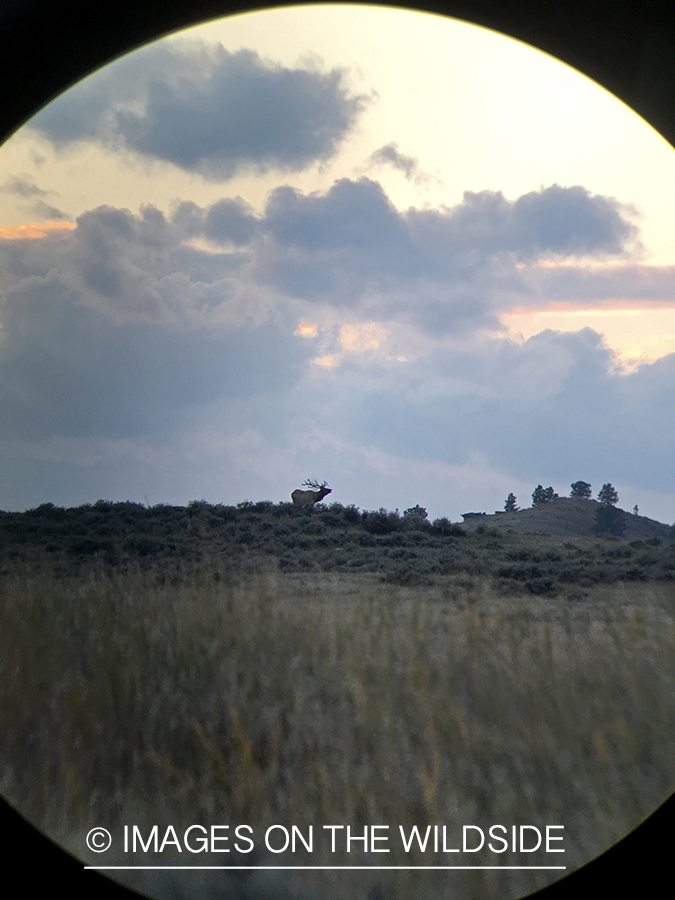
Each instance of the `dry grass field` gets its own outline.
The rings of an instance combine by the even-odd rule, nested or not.
[[[603,851],[646,817],[675,787],[675,585],[669,581],[588,581],[582,589],[533,592],[516,579],[505,592],[503,575],[451,570],[422,584],[403,585],[369,571],[282,571],[270,563],[256,572],[233,569],[214,557],[174,565],[157,560],[140,564],[68,566],[34,555],[4,566],[0,580],[0,792],[30,820],[88,862],[83,836],[90,827],[103,824],[118,838],[123,823],[292,825],[329,824],[410,826],[445,825],[455,836],[462,825],[564,824],[566,854],[478,854],[460,864],[563,864],[573,869]],[[127,873],[127,881],[154,897],[348,897],[376,900],[399,898],[517,898],[561,876],[548,871],[443,871],[244,873]],[[227,860],[238,864],[335,863],[324,843],[311,856],[274,857],[261,851]],[[386,865],[457,864],[443,854],[402,853],[392,840]],[[382,856],[353,852],[340,863],[382,865]]]

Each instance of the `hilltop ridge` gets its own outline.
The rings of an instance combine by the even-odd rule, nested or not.
[[[560,498],[532,507],[512,512],[496,512],[492,514],[464,513],[463,527],[472,530],[482,526],[498,530],[510,530],[519,534],[533,533],[572,537],[595,537],[596,512],[603,505],[593,499],[576,498]],[[668,540],[671,534],[670,526],[647,517],[637,515],[618,509],[624,524],[624,538],[628,540],[642,540],[656,537],[662,540]]]

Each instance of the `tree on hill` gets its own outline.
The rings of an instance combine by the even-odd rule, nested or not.
[[[558,499],[559,495],[553,491],[551,486],[545,489],[540,483],[533,492],[532,497],[532,506],[534,507]]]
[[[595,519],[595,531],[597,535],[609,534],[615,537],[623,537],[625,529],[624,513],[608,503],[602,505],[597,509]]]
[[[605,483],[598,494],[598,501],[605,506],[613,506],[617,504],[619,499],[618,493],[610,483]]]
[[[415,505],[417,506],[406,509],[403,513],[403,518],[415,521],[422,521],[427,519],[427,510],[419,505]]]
[[[592,493],[592,485],[581,480],[571,484],[571,492],[570,497],[576,497],[586,499],[591,499]]]
[[[506,499],[504,508],[505,512],[514,512],[519,510],[519,508],[516,504],[517,499],[516,495],[512,492],[510,492]]]

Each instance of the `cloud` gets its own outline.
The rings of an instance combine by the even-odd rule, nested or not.
[[[206,253],[182,244],[180,233],[161,212],[149,206],[136,216],[125,210],[103,207],[83,214],[70,232],[48,232],[45,237],[0,243],[0,440],[37,440],[56,435],[76,437],[123,438],[170,433],[196,411],[215,401],[255,404],[255,397],[282,392],[297,375],[297,364],[311,354],[279,313],[273,322],[265,311],[259,312],[236,276],[246,257],[237,253]]]
[[[369,318],[405,317],[428,333],[473,328],[501,329],[498,312],[512,307],[542,303],[542,279],[521,266],[550,258],[566,259],[626,257],[637,244],[638,231],[625,215],[629,212],[612,199],[592,194],[580,186],[565,188],[555,185],[510,201],[499,192],[465,193],[462,201],[451,208],[396,210],[379,183],[364,177],[356,181],[340,179],[325,193],[304,194],[288,186],[273,190],[257,229],[268,238],[255,255],[255,277],[290,296],[352,309],[360,306]]]
[[[607,301],[634,301],[636,306],[645,301],[653,301],[657,303],[675,303],[675,266],[658,266],[633,264],[629,263],[599,266],[585,265],[533,266],[522,272],[522,276],[532,286],[533,296],[548,302],[562,301],[570,303],[582,303],[586,306],[598,306]]]
[[[513,478],[558,484],[567,492],[567,484],[579,477],[600,484],[607,481],[637,484],[646,489],[675,493],[675,476],[668,461],[675,452],[675,413],[669,398],[675,388],[675,353],[626,375],[617,374],[613,354],[595,331],[585,329],[575,334],[545,331],[520,344],[505,339],[481,341],[464,350],[444,351],[442,345],[418,361],[390,369],[388,378],[371,375],[372,390],[357,392],[351,384],[351,405],[341,431],[351,440],[358,439],[393,456],[430,459],[449,465],[461,465],[478,450],[495,470],[512,473]]]
[[[218,200],[204,210],[192,202],[183,202],[177,205],[173,212],[172,221],[186,238],[200,236],[216,244],[225,245],[229,244],[239,247],[249,245],[258,232],[260,221],[250,206],[239,197]]]
[[[229,180],[241,171],[297,171],[331,157],[353,126],[368,99],[348,93],[344,71],[336,69],[326,72],[287,68],[263,61],[254,51],[241,50],[232,54],[219,45],[162,43],[144,49],[93,75],[48,106],[30,122],[30,126],[59,149],[79,141],[93,141],[113,151],[129,151],[147,159],[164,161],[212,180]]]
[[[181,322],[194,324],[205,317],[211,320],[219,308],[221,317],[228,311],[234,314],[232,301],[236,292],[235,276],[247,257],[237,252],[206,253],[185,244],[180,231],[155,207],[145,207],[137,216],[127,210],[104,206],[81,214],[74,229],[47,229],[44,239],[16,240],[0,246],[0,285],[12,286],[29,276],[47,277],[54,271],[82,298],[85,305],[99,310],[114,321]]]
[[[453,208],[397,210],[379,183],[363,176],[359,180],[339,179],[326,192],[305,193],[286,185],[272,191],[260,216],[240,198],[224,198],[203,209],[191,201],[176,205],[169,220],[178,240],[204,239],[223,248],[240,250],[248,283],[293,300],[327,305],[337,309],[358,309],[366,319],[404,318],[429,334],[476,329],[502,330],[498,313],[516,306],[541,305],[556,289],[556,279],[598,280],[596,286],[608,280],[607,269],[594,269],[588,261],[624,258],[637,243],[637,232],[619,203],[577,187],[563,188],[555,185],[510,201],[498,192],[467,193]],[[555,268],[538,267],[554,259],[580,264]],[[634,265],[634,284],[639,281],[641,268]],[[556,228],[547,224],[549,217],[557,223]]]
[[[305,195],[290,187],[279,187],[272,192],[265,208],[265,225],[278,244],[310,251],[344,251],[378,253],[403,250],[410,243],[403,220],[378,182],[363,178],[355,182],[345,178],[336,181],[326,194],[316,193]]]
[[[403,173],[406,179],[418,185],[427,184],[434,180],[431,176],[423,171],[417,158],[403,154],[399,151],[396,143],[390,143],[374,151],[368,159],[367,168],[379,167],[383,165],[389,165]]]
[[[675,386],[675,356],[619,376],[612,351],[589,329],[571,335],[546,331],[520,343],[486,334],[498,311],[542,294],[544,280],[574,269],[592,279],[619,278],[618,270],[582,264],[581,257],[622,259],[634,234],[613,202],[575,189],[542,190],[542,207],[565,223],[566,235],[533,225],[536,196],[523,214],[500,194],[470,195],[451,209],[398,211],[376,181],[338,181],[328,192],[304,194],[287,187],[275,190],[259,215],[238,198],[221,198],[209,206],[180,203],[168,215],[150,206],[137,212],[105,206],[82,214],[73,228],[44,228],[29,240],[20,229],[0,243],[0,441],[0,455],[22,484],[40,484],[44,470],[74,485],[73,463],[64,461],[65,446],[105,484],[118,472],[114,497],[124,492],[125,477],[153,486],[154,499],[171,499],[179,472],[190,469],[194,496],[203,495],[196,472],[266,472],[274,447],[291,468],[364,486],[370,477],[382,485],[403,467],[459,474],[488,472],[491,484],[549,483],[564,491],[571,480],[638,484],[647,490],[675,490],[669,466],[675,446],[671,397]],[[234,456],[218,465],[188,437],[200,433]],[[555,255],[551,245],[576,248],[569,267],[547,264]],[[245,482],[221,475],[235,495],[217,499],[239,500],[248,494]],[[348,468],[365,458],[372,469],[357,476]],[[632,283],[639,288],[639,265],[623,263],[636,271]],[[32,480],[26,458],[33,459],[38,475]],[[166,475],[157,474],[158,459],[166,461]],[[249,459],[242,449],[250,438]]]
[[[57,194],[57,191],[40,189],[30,178],[22,176],[10,176],[0,188],[0,193],[8,193],[27,199],[33,199],[33,203],[25,207],[37,218],[56,221],[68,220],[69,216],[61,210],[45,202],[42,198],[49,195]]]
[[[503,310],[538,304],[564,291],[565,278],[570,284],[569,299],[592,282],[598,295],[620,279],[620,271],[577,267],[543,268],[535,264],[567,249],[573,262],[579,254],[600,259],[626,254],[636,232],[613,201],[578,188],[551,187],[510,202],[499,193],[466,194],[461,203],[449,208],[397,211],[378,182],[363,177],[357,181],[341,178],[328,191],[306,194],[287,186],[273,190],[260,216],[240,198],[222,198],[203,208],[192,202],[177,203],[169,217],[150,205],[135,215],[124,209],[101,207],[81,214],[74,229],[46,229],[44,239],[21,240],[21,229],[7,234],[16,239],[0,245],[0,287],[10,291],[20,279],[32,276],[46,278],[54,269],[85,303],[118,323],[125,320],[222,326],[265,321],[273,311],[294,309],[294,315],[315,322],[311,307],[353,311],[352,322],[405,321],[428,335],[503,330],[498,316]],[[639,288],[641,278],[657,278],[632,265],[632,283]],[[660,273],[662,293],[673,283],[672,272]],[[211,251],[193,242],[205,239]],[[559,224],[548,228],[548,216]]]
[[[54,192],[41,189],[27,176],[9,176],[0,188],[0,192],[14,194],[21,197],[28,198],[36,196],[42,197]]]
[[[257,394],[282,391],[294,377],[294,361],[303,356],[294,338],[271,324],[216,333],[204,328],[187,328],[176,324],[129,320],[114,322],[100,310],[86,306],[61,277],[31,278],[6,296],[2,309],[2,344],[0,348],[0,439],[35,439],[58,435],[80,437],[114,438],[169,434],[198,408],[217,399],[230,398],[232,403],[253,402]]]
[[[406,217],[411,233],[418,244],[425,246],[430,255],[472,253],[478,258],[500,254],[513,254],[518,261],[532,261],[543,257],[626,256],[636,251],[638,231],[626,216],[632,211],[612,198],[592,194],[582,186],[563,187],[555,184],[510,201],[499,191],[464,192],[462,203],[450,208],[409,210]]]
[[[32,206],[32,213],[38,218],[50,221],[68,221],[70,218],[68,214],[58,208],[47,203],[38,198]]]

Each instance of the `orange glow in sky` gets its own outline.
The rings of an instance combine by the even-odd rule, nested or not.
[[[356,325],[344,325],[340,330],[340,337],[343,349],[347,351],[358,352],[363,352],[369,350],[377,350],[386,336],[384,329],[376,322],[369,322]]]
[[[312,323],[301,322],[296,330],[295,334],[304,337],[315,337],[317,334],[317,325]]]
[[[501,321],[508,329],[512,338],[521,338],[525,340],[546,329],[565,332],[574,332],[588,327],[603,335],[606,343],[616,354],[626,370],[630,370],[640,363],[649,362],[675,352],[675,306],[672,302],[644,301],[637,307],[635,301],[620,300],[616,301],[606,301],[601,305],[586,307],[577,304],[553,303],[541,309],[516,308],[500,316]]]
[[[45,237],[50,233],[61,231],[69,231],[76,228],[76,224],[71,222],[53,222],[37,223],[29,222],[13,226],[0,226],[0,239],[10,240],[23,239],[36,239]]]
[[[324,368],[331,368],[335,367],[339,365],[339,361],[336,356],[322,356],[324,357],[315,358],[313,361],[314,364]]]

